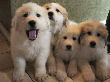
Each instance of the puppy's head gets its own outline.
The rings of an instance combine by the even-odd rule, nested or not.
[[[70,52],[73,51],[77,51],[79,46],[78,40],[80,35],[80,30],[78,26],[71,25],[69,26],[66,28],[65,28],[62,30],[60,32],[57,39],[58,40],[56,46],[57,49],[62,49],[62,51]]]
[[[44,8],[34,3],[30,2],[30,3],[23,4],[20,8],[17,9],[19,10],[17,10],[15,15],[12,21],[12,27],[17,28],[15,29],[21,33],[25,33],[23,34],[26,35],[29,40],[35,40],[39,34],[40,31],[41,33],[41,31],[49,29],[50,25],[49,27],[50,23],[48,17],[47,10]]]
[[[80,25],[81,31],[80,42],[81,46],[93,49],[98,48],[104,48],[105,46],[106,41],[108,33],[106,29],[106,26],[99,22],[95,21],[87,21],[85,22]]]
[[[68,20],[67,13],[66,9],[57,3],[48,3],[50,4],[46,4],[43,6],[47,9],[49,18],[51,22],[52,26],[52,30],[54,30],[54,32],[60,31],[58,30],[64,26],[67,26],[68,24]]]

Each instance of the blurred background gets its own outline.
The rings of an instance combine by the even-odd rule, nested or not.
[[[23,3],[30,2],[30,1],[38,3],[40,5],[44,5],[45,3],[54,2],[60,3],[62,5],[67,9],[69,17],[69,19],[73,20],[79,23],[80,22],[91,19],[99,20],[103,20],[106,19],[108,12],[110,8],[110,0],[0,0],[0,21],[4,26],[5,28],[9,30],[11,26],[10,27],[11,19],[13,16],[17,8],[23,4]]]

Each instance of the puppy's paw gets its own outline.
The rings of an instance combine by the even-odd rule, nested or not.
[[[67,76],[68,75],[64,72],[60,71],[61,72],[57,72],[56,76],[59,81],[62,82],[66,82]]]
[[[13,73],[13,82],[21,82],[23,80],[24,74],[23,72],[16,71],[14,72]]]
[[[48,68],[48,73],[53,76],[56,75],[56,65],[49,65]]]
[[[94,74],[88,73],[86,72],[84,76],[83,77],[85,81],[86,82],[95,82],[96,79]]]
[[[43,82],[47,79],[48,79],[49,76],[46,74],[36,74],[35,76],[35,80],[39,82]]]
[[[77,74],[77,71],[75,70],[69,70],[68,69],[67,74],[72,80]]]
[[[107,70],[105,71],[96,72],[96,75],[98,79],[103,81],[109,78],[110,78],[110,74]]]

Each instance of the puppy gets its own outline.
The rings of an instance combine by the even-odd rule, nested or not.
[[[57,36],[57,33],[59,33],[59,31],[63,28],[67,27],[68,23],[69,25],[68,21],[68,17],[66,9],[59,4],[57,3],[48,3],[50,4],[46,4],[42,7],[45,7],[47,9],[49,18],[50,19],[51,29],[52,35],[51,44],[51,48],[50,55],[47,62],[47,66],[49,74],[54,75],[55,75],[56,71],[56,66],[55,59],[53,55],[53,51],[54,47],[56,41],[55,36]]]
[[[30,2],[25,4],[24,4],[17,10],[15,15],[12,21],[11,38],[11,52],[14,65],[14,69],[13,78],[14,82],[21,82],[21,81],[23,78],[25,72],[26,62],[26,61],[30,60],[34,60],[35,62],[35,75],[36,79],[40,82],[46,78],[47,77],[46,72],[46,66],[45,66],[50,50],[50,42],[51,38],[50,27],[50,22],[48,18],[47,10],[44,8],[34,3]]]
[[[79,26],[72,25],[68,26],[69,27],[63,29],[63,30],[59,32],[56,43],[54,54],[56,59],[57,71],[56,77],[62,82],[65,82],[67,75],[67,73],[69,77],[73,79],[73,78],[77,73],[77,67],[76,60],[76,56],[79,50],[79,44],[78,40],[80,35],[80,29],[77,27]],[[64,63],[64,62],[68,63],[69,61],[69,64],[67,68],[67,72],[66,74],[66,69]]]
[[[95,82],[95,76],[92,69],[91,70],[90,62],[94,62],[95,66],[96,73],[96,77],[98,77],[98,79],[103,80],[107,79],[110,75],[110,64],[108,58],[109,54],[108,56],[107,51],[105,47],[106,47],[106,42],[108,33],[106,29],[106,26],[99,22],[95,21],[87,21],[81,24],[80,25],[81,30],[80,43],[80,51],[79,51],[80,53],[78,55],[78,65],[86,82]]]

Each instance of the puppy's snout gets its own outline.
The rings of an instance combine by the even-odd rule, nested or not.
[[[90,43],[90,47],[93,48],[96,46],[96,42],[95,41],[91,41]]]
[[[35,27],[36,22],[33,20],[29,21],[28,23],[31,27]]]
[[[48,12],[48,16],[52,17],[54,14],[53,12]]]
[[[70,45],[66,45],[67,50],[71,50],[72,46]]]

